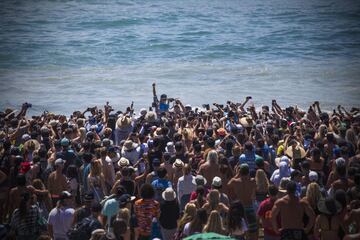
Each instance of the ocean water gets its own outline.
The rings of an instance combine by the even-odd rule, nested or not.
[[[346,107],[360,106],[360,0],[315,0],[297,1],[275,0],[271,1],[255,0],[250,1],[226,0],[168,1],[164,0],[104,1],[48,1],[42,0],[14,1],[2,0],[0,6],[0,107],[18,107],[25,101],[33,103],[32,114],[45,110],[70,114],[73,110],[84,109],[88,106],[102,105],[107,101],[117,109],[123,109],[133,101],[135,108],[148,107],[152,100],[152,81],[157,83],[158,94],[166,93],[171,97],[178,97],[186,104],[198,105],[216,102],[241,101],[250,94],[255,105],[270,104],[275,97],[281,105],[296,104],[304,109],[315,100],[319,100],[324,108],[330,110],[340,104]]]

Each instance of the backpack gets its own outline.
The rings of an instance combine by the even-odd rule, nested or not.
[[[68,231],[67,234],[69,240],[81,240],[90,239],[92,231],[94,230],[93,227],[94,220],[88,217],[86,217],[75,225],[75,226]]]

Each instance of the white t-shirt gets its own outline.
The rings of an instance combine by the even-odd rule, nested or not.
[[[72,208],[58,208],[54,207],[49,214],[48,223],[52,225],[54,235],[54,239],[63,239],[68,240],[67,236],[66,234],[71,227],[73,220],[75,210]]]

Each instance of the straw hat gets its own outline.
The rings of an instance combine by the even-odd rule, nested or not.
[[[162,197],[165,201],[172,201],[176,199],[176,195],[175,191],[171,188],[166,188],[164,192],[163,190]]]
[[[125,167],[130,165],[130,164],[129,160],[124,157],[121,157],[117,164],[118,164],[119,167]]]
[[[117,128],[126,128],[130,126],[131,126],[131,121],[130,117],[125,115],[126,116],[123,116],[119,117],[116,123]]]
[[[27,141],[24,144],[24,150],[27,151],[32,151],[39,150],[40,148],[40,144],[37,140],[31,139]]]
[[[174,163],[173,162],[173,167],[176,168],[180,168],[184,167],[184,162],[180,159],[176,159]]]
[[[123,150],[125,151],[129,151],[135,149],[138,145],[130,140],[126,140],[123,146]]]
[[[251,127],[255,124],[255,121],[249,116],[245,116],[247,117],[242,117],[240,120],[240,124],[244,127],[246,128]]]
[[[318,203],[318,207],[319,211],[325,214],[330,215],[334,215],[338,213],[342,210],[341,204],[333,198],[327,197],[329,198],[323,199],[321,199]]]
[[[292,146],[290,146],[286,149],[285,154],[293,159],[300,159],[305,158],[306,154],[305,150],[298,144],[295,148],[295,151]]]
[[[145,121],[150,122],[155,122],[157,117],[155,112],[147,112],[145,116]]]

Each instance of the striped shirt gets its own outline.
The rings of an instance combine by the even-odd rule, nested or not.
[[[159,216],[160,214],[160,204],[156,201],[152,199],[140,199],[135,202],[135,212],[139,229],[139,234],[143,236],[150,236],[151,234],[152,219]]]

